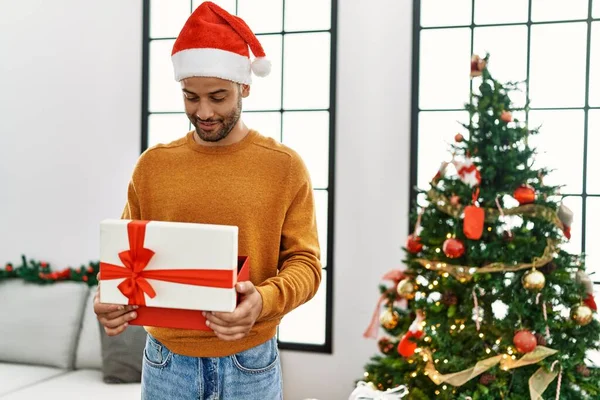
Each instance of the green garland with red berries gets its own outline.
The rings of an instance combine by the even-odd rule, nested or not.
[[[99,271],[99,262],[90,262],[77,268],[68,267],[60,270],[54,270],[49,262],[28,259],[22,255],[20,265],[15,265],[11,263],[7,263],[2,270],[0,266],[0,282],[7,279],[14,278],[19,278],[25,281],[41,284],[50,284],[62,281],[68,281],[81,282],[91,286],[97,285],[97,275]]]

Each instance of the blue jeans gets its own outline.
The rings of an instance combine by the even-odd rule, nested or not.
[[[276,339],[273,338],[262,344],[248,350],[230,356],[215,358],[199,358],[174,354],[157,340],[148,334],[144,351],[142,375],[142,400],[149,400],[249,400],[283,400],[281,369]]]

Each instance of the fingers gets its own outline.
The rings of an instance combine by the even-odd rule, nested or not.
[[[254,285],[251,281],[244,281],[242,282],[238,282],[236,285],[236,291],[240,294],[247,295],[251,294],[256,291],[256,289]]]
[[[121,333],[127,328],[128,324],[126,323],[116,328],[109,328],[105,326],[104,329],[107,335],[110,336],[115,336]]]
[[[223,334],[216,332],[215,331],[216,336],[221,340],[226,341],[230,341],[239,340],[247,336],[247,332],[245,333],[239,333],[231,335]]]

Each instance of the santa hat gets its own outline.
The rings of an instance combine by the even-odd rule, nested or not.
[[[271,64],[269,60],[265,58],[265,53],[259,41],[249,27],[241,18],[232,15],[212,2],[203,2],[189,17],[173,46],[172,55],[175,77],[177,81],[190,77],[215,77],[245,84],[251,84],[251,72],[261,77],[269,75]],[[248,46],[256,59],[251,63]]]

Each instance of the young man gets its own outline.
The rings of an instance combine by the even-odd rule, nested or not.
[[[305,165],[294,151],[246,127],[241,119],[242,99],[250,94],[251,71],[260,76],[268,75],[270,67],[260,43],[244,22],[210,2],[205,2],[190,16],[174,45],[172,58],[176,79],[181,82],[186,114],[196,129],[173,143],[151,147],[140,158],[132,175],[123,219],[134,219],[232,225],[239,226],[239,252],[251,258],[250,281],[237,283],[236,289],[243,299],[232,313],[206,313],[211,332],[149,327],[142,375],[142,398],[154,400],[169,399],[282,399],[282,385],[280,365],[275,336],[277,326],[284,315],[313,297],[321,280],[320,255],[311,182]],[[116,335],[124,331],[128,322],[136,317],[135,307],[100,304],[97,297],[93,308],[108,335]],[[248,46],[257,59],[250,64]]]

